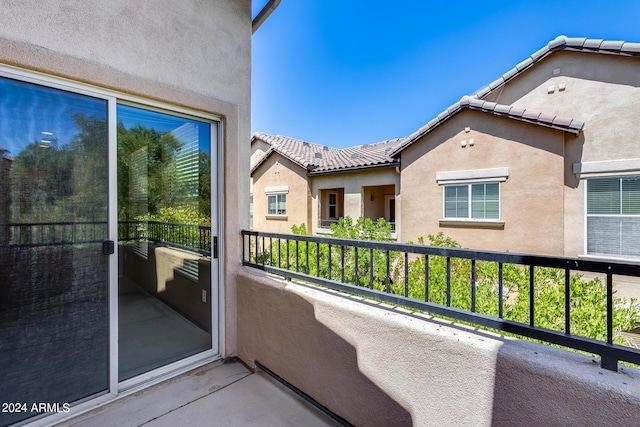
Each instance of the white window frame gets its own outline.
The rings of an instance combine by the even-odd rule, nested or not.
[[[455,184],[448,184],[443,186],[443,219],[447,221],[455,221],[459,220],[464,221],[500,221],[501,217],[501,187],[500,182],[494,181],[489,181],[487,182],[459,183]],[[489,184],[498,184],[498,218],[474,218],[472,215],[473,210],[472,208],[473,186],[480,185],[486,185]],[[467,214],[463,217],[446,217],[446,189],[452,187],[466,187],[468,196],[467,201]],[[482,199],[487,203],[486,202],[486,198]]]
[[[265,194],[267,197],[267,209],[266,215],[267,219],[286,219],[288,214],[287,203],[286,197],[289,191],[289,186],[275,186],[273,187],[265,187]],[[273,214],[269,210],[269,201],[272,196],[276,198],[276,210]],[[278,213],[278,208],[280,201],[280,196],[285,196],[284,205],[285,203],[284,213]]]
[[[615,171],[607,170],[599,173],[590,171],[586,175],[583,168],[581,177],[585,180],[584,191],[584,254],[590,257],[620,259],[630,259],[639,260],[640,256],[601,252],[589,252],[589,218],[640,218],[640,214],[622,214],[622,208],[623,199],[622,194],[622,181],[624,178],[635,177],[640,178],[640,173],[635,174],[625,173],[627,171],[619,171],[623,173],[615,174]],[[620,214],[589,214],[589,180],[599,178],[614,178],[619,180],[620,186]],[[576,165],[574,165],[574,172],[577,170]],[[607,162],[608,165],[615,162]],[[601,162],[592,162],[596,164]]]

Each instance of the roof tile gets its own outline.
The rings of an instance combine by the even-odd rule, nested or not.
[[[547,54],[550,50],[549,46],[546,46],[540,49],[536,52],[531,55],[531,58],[534,62],[538,60]]]
[[[629,53],[637,54],[640,53],[640,43],[638,43],[624,42],[621,49],[622,52]]]
[[[572,121],[569,126],[570,128],[574,129],[579,130],[583,129],[585,123],[582,121],[576,120],[572,120]]]
[[[541,113],[539,112],[532,111],[526,108],[522,116],[523,119],[534,120],[534,121],[537,120]]]
[[[599,49],[611,51],[620,52],[622,47],[624,43],[624,41],[603,41]]]
[[[582,48],[587,39],[588,38],[568,38],[567,37],[566,42],[567,47],[573,47]]]
[[[509,114],[510,111],[512,107],[507,105],[501,104],[497,104],[494,109],[495,112],[498,113],[505,114]]]
[[[518,107],[512,106],[510,109],[510,115],[514,117],[515,118],[521,118],[523,115],[525,111],[525,109]]]
[[[561,36],[557,37],[553,40],[548,43],[548,47],[549,49],[553,49],[560,48],[566,45],[566,40],[567,40],[566,36]]]
[[[544,123],[552,124],[556,116],[552,114],[542,113],[540,113],[537,120]]]
[[[519,72],[525,69],[531,65],[533,64],[533,59],[530,57],[520,63],[516,65],[516,68]]]
[[[516,68],[512,68],[512,69],[508,71],[502,76],[505,81],[507,81],[517,74],[518,72],[518,70]]]
[[[587,49],[593,49],[597,50],[601,48],[600,47],[603,41],[602,39],[587,39],[584,44],[583,47]]]
[[[489,88],[492,90],[504,84],[505,82],[504,78],[502,77],[500,77],[500,78],[489,84]]]
[[[571,124],[572,120],[573,119],[557,116],[553,118],[552,124],[554,125],[563,127],[567,127]]]
[[[489,86],[486,86],[476,91],[475,96],[479,97],[477,98],[482,98],[484,95],[488,94],[491,90]]]

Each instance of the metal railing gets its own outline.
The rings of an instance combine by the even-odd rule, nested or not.
[[[10,247],[30,247],[53,246],[75,244],[98,243],[104,241],[107,234],[107,222],[94,221],[92,222],[59,222],[37,223],[18,223],[0,224],[0,245]]]
[[[323,219],[319,220],[319,228],[324,229],[329,229],[332,224],[336,224],[340,221],[339,220],[329,219]]]
[[[122,221],[118,223],[118,237],[119,241],[143,241],[157,243],[182,249],[193,251],[207,256],[211,256],[211,227],[191,224],[175,223],[152,221]]]
[[[0,246],[13,248],[68,245],[92,243],[100,243],[107,239],[107,222],[92,221],[94,222],[59,222],[37,223],[20,223],[0,224]],[[187,224],[152,221],[124,221],[118,223],[118,241],[143,241],[156,243],[197,252],[204,255],[211,255],[211,227]]]
[[[340,221],[336,219],[322,219],[318,221],[318,225],[320,229],[328,229],[330,228],[332,224],[336,224]],[[391,226],[391,232],[395,234],[396,228],[396,226],[395,222],[388,222]]]
[[[524,337],[599,355],[602,368],[616,371],[620,360],[640,365],[640,349],[614,343],[615,324],[613,278],[617,275],[640,278],[640,265],[579,259],[471,250],[452,248],[283,234],[243,230],[243,265],[257,268],[290,279],[295,279],[389,303]],[[571,318],[583,298],[571,292],[578,284],[576,273],[599,276],[603,279],[588,281],[587,286],[601,287],[603,311],[592,313],[593,318],[601,317],[603,329],[597,338],[583,335],[578,320]],[[563,297],[557,304],[564,314],[557,327],[549,327],[543,320],[546,308],[537,300],[542,288],[554,285]],[[528,305],[527,313],[516,319],[509,317],[510,298],[523,298]],[[514,283],[524,283],[519,289],[514,289]]]

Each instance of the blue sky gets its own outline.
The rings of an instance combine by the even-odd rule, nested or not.
[[[282,0],[281,5],[253,36],[252,117],[251,130],[288,136],[339,148],[407,136],[461,98],[488,84],[559,35],[640,42],[640,1],[557,1],[462,1],[434,2],[423,0],[393,2],[376,0]],[[253,0],[254,16],[267,0]]]

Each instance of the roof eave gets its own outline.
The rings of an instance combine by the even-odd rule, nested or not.
[[[310,176],[330,174],[343,173],[357,172],[365,170],[377,169],[386,168],[390,168],[400,166],[400,161],[395,161],[391,162],[387,162],[382,164],[368,165],[341,168],[315,171],[311,169],[307,171],[307,175]]]

